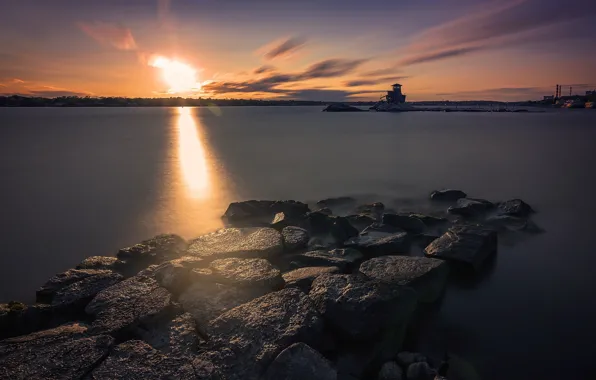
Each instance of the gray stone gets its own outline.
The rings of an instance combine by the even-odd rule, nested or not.
[[[389,328],[406,324],[416,307],[416,295],[411,289],[391,287],[380,282],[353,275],[323,274],[315,279],[309,294],[318,310],[331,328],[344,339],[357,342],[371,340],[377,337]]]
[[[395,254],[406,254],[410,251],[411,243],[411,239],[407,233],[396,233],[384,237],[378,236],[362,235],[344,242],[345,246],[354,248],[360,251],[367,257],[374,257]]]
[[[447,219],[443,217],[430,215],[415,213],[409,213],[408,216],[421,220],[425,225],[430,226],[443,223],[447,221]]]
[[[441,260],[423,257],[395,256],[384,256],[371,259],[361,264],[359,271],[370,278],[394,286],[407,286],[413,288],[418,294],[418,301],[422,303],[432,303],[440,296],[445,287],[449,272],[449,268],[446,262]]]
[[[385,237],[392,234],[398,233],[405,232],[405,230],[401,228],[386,224],[380,223],[373,223],[362,230],[361,235],[366,235],[376,237]]]
[[[304,220],[304,224],[307,229],[311,235],[319,235],[328,233],[331,225],[330,216],[325,213],[317,212],[310,212],[306,214]]]
[[[433,191],[430,196],[430,200],[441,201],[455,201],[461,198],[467,197],[467,194],[462,191],[458,190],[448,189]]]
[[[95,317],[91,327],[92,333],[116,333],[133,328],[166,310],[170,303],[171,294],[165,288],[161,287],[154,278],[143,276],[134,276],[99,292],[93,300],[85,307],[85,312]]]
[[[92,256],[85,259],[80,263],[76,267],[76,269],[84,269],[107,270],[116,270],[117,266],[122,263],[118,258],[109,256]]]
[[[301,380],[306,379],[333,380],[337,380],[337,372],[332,367],[328,360],[323,357],[320,353],[303,343],[295,343],[282,351],[271,364],[267,370],[264,377],[265,380]]]
[[[405,351],[398,353],[397,358],[398,363],[404,368],[406,369],[413,363],[423,362],[427,362],[427,360],[426,356],[422,355],[423,354],[412,352]]]
[[[120,249],[117,254],[117,258],[126,262],[126,265],[131,267],[133,271],[146,267],[153,264],[157,264],[180,257],[185,253],[187,246],[186,241],[179,236],[172,234],[162,234],[141,242],[130,247]]]
[[[293,218],[301,216],[309,212],[308,206],[303,203],[295,201],[268,201],[248,200],[250,201],[237,202],[231,203],[223,216],[226,221],[231,225],[242,226],[263,226],[269,224],[276,213],[284,213],[286,218]]]
[[[352,248],[339,248],[330,250],[327,254],[332,257],[340,258],[348,262],[350,267],[354,267],[360,262],[364,259],[364,255],[356,249]]]
[[[384,214],[382,220],[384,224],[400,228],[406,231],[414,233],[423,233],[426,229],[426,225],[419,219],[414,217],[402,215],[394,214]]]
[[[332,267],[337,267],[342,272],[348,271],[354,264],[353,262],[338,255],[331,254],[329,251],[321,250],[312,251],[301,254],[290,255],[284,258],[287,264],[282,264],[283,268],[294,269],[305,267],[321,266]]]
[[[448,212],[452,214],[459,215],[467,217],[476,217],[481,215],[489,210],[494,207],[494,204],[486,200],[480,199],[462,198],[457,200],[456,206],[452,206],[448,208]]]
[[[105,270],[81,269],[70,269],[62,273],[57,274],[51,278],[40,288],[36,291],[36,301],[39,303],[51,303],[53,298],[57,291],[74,283],[82,280],[88,277],[98,275],[108,275],[113,272]]]
[[[176,314],[164,313],[163,317],[154,319],[149,323],[142,326],[136,329],[135,333],[154,348],[163,353],[170,354],[174,356],[193,356],[197,354],[200,340],[197,330],[195,321],[190,313]]]
[[[176,261],[169,261],[158,266],[153,272],[152,276],[156,279],[160,286],[166,289],[171,293],[175,295],[179,295],[192,284],[192,277],[191,272],[193,268]]]
[[[360,231],[364,230],[364,229],[372,224],[377,222],[377,219],[369,215],[359,214],[352,214],[354,215],[349,215],[346,217],[350,223],[351,224]]]
[[[412,237],[413,241],[417,244],[422,248],[424,249],[425,248],[435,240],[438,239],[439,236],[427,234],[417,234]]]
[[[225,258],[233,257],[252,258],[256,257],[261,258],[273,258],[283,253],[283,241],[282,236],[279,232],[272,228],[226,228],[213,233],[202,236],[191,241],[188,250],[188,254],[196,256],[208,261]]]
[[[310,238],[308,231],[302,228],[293,226],[289,226],[282,229],[281,233],[283,238],[284,246],[286,252],[290,252],[304,248],[308,245]]]
[[[323,112],[367,112],[366,110],[356,107],[345,104],[329,104],[324,110],[323,108]]]
[[[355,236],[358,236],[358,230],[350,224],[347,218],[339,216],[330,216],[329,219],[331,223],[329,228],[329,232],[337,244],[341,244],[348,239]]]
[[[264,259],[252,259],[228,258],[213,261],[209,266],[213,282],[231,285],[243,288],[264,288],[270,290],[278,290],[284,287],[284,283],[280,271],[276,268],[268,261]]]
[[[417,362],[409,365],[407,371],[407,380],[433,380],[435,375],[435,371],[431,368],[428,363],[424,362]]]
[[[381,368],[377,377],[377,380],[403,380],[403,371],[399,365],[394,361],[388,361],[383,364]]]
[[[332,210],[328,207],[324,207],[314,211],[320,213],[330,216],[334,214],[333,213]]]
[[[78,324],[62,325],[54,329],[41,331],[33,334],[7,339],[0,342],[0,379],[22,380],[43,379],[79,379],[84,376],[108,355],[110,349],[115,339],[107,335],[89,336],[85,335],[86,327]]]
[[[520,199],[513,199],[503,202],[497,203],[498,212],[503,215],[508,215],[520,217],[526,217],[534,212],[531,206],[526,203]]]
[[[87,304],[101,291],[123,280],[123,275],[109,271],[104,271],[107,273],[102,273],[87,277],[79,281],[73,283],[57,291],[52,300],[52,306],[61,312],[82,312]]]
[[[166,355],[159,352],[146,343],[138,340],[130,340],[118,345],[111,351],[109,356],[96,368],[91,373],[90,378],[94,380],[110,380],[114,378],[136,380],[189,379],[218,379],[215,368],[209,363],[203,361]]]
[[[425,255],[428,257],[441,259],[469,265],[478,270],[487,258],[497,250],[497,235],[496,231],[479,226],[472,226],[464,225],[451,227],[448,231],[425,248]]]
[[[296,287],[302,289],[305,293],[309,292],[313,281],[319,276],[326,273],[340,273],[339,268],[331,266],[332,267],[307,267],[296,269],[284,274],[283,277],[286,283],[286,288],[292,287]]]
[[[231,380],[241,379],[245,380],[260,379],[269,365],[283,349],[295,343],[302,342],[316,348],[322,336],[323,321],[315,310],[308,296],[296,288],[290,288],[271,293],[230,310],[209,323],[210,338],[209,342],[215,351],[206,352],[201,357],[214,363],[222,373],[224,378]]]

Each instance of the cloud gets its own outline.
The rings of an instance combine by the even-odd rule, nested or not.
[[[254,70],[255,75],[256,74],[260,74],[274,71],[277,69],[273,66],[269,65],[264,65]]]
[[[101,44],[107,46],[111,46],[121,50],[137,50],[137,45],[130,29],[110,23],[96,21],[88,23],[84,22],[79,22],[77,25],[81,30]]]
[[[31,96],[51,98],[60,97],[77,96],[81,97],[90,95],[91,94],[80,92],[71,91],[65,90],[37,90],[35,91],[29,91],[27,96]]]
[[[478,46],[472,46],[468,47],[454,48],[436,51],[432,51],[428,53],[423,53],[411,56],[406,58],[399,61],[400,64],[405,66],[424,63],[429,62],[441,60],[453,57],[462,56],[476,51],[481,50],[486,47]]]
[[[297,37],[292,37],[270,48],[266,47],[262,48],[268,50],[263,54],[265,59],[270,60],[281,57],[287,56],[304,46],[307,40],[303,37],[295,36]]]
[[[356,87],[369,85],[386,84],[390,85],[392,81],[393,82],[409,78],[408,76],[400,76],[398,77],[392,76],[388,77],[382,77],[370,79],[363,78],[344,82],[344,85],[348,87]]]
[[[25,83],[25,81],[17,78],[13,78],[10,82],[14,84],[20,84]]]
[[[367,59],[350,60],[346,59],[329,59],[314,64],[307,68],[303,74],[301,74],[301,78],[305,79],[326,78],[342,76],[352,72],[359,66],[367,61]]]

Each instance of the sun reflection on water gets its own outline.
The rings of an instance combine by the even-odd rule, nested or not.
[[[206,153],[199,135],[196,122],[191,108],[180,107],[178,110],[179,114],[177,121],[178,131],[178,150],[180,167],[183,179],[190,197],[199,199],[206,198],[210,195],[211,186],[210,175],[208,168]]]

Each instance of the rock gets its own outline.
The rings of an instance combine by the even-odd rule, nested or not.
[[[317,309],[326,321],[329,327],[346,340],[357,342],[371,340],[383,333],[386,329],[398,325],[406,324],[416,307],[416,294],[409,289],[391,287],[377,281],[373,281],[354,275],[324,274],[314,280],[309,296],[313,301]]]
[[[359,214],[352,214],[354,215],[349,215],[346,217],[350,223],[351,224],[360,231],[364,230],[364,229],[372,224],[377,222],[377,219],[369,215]]]
[[[433,380],[435,375],[435,370],[431,369],[428,363],[424,362],[417,362],[409,365],[407,371],[407,380]]]
[[[208,328],[211,332],[209,342],[215,351],[205,353],[202,357],[208,361],[212,361],[223,374],[223,378],[232,380],[239,379],[247,380],[260,379],[267,368],[281,352],[285,348],[295,343],[301,342],[316,348],[322,336],[323,323],[308,296],[296,288],[289,288],[265,295],[228,311],[209,323]]]
[[[37,379],[81,379],[100,362],[106,357],[114,341],[112,337],[104,335],[92,336],[85,335],[86,327],[78,324],[62,325],[54,329],[41,331],[36,333],[0,341],[0,378],[14,380]]]
[[[341,272],[346,272],[353,266],[353,262],[340,256],[334,255],[324,250],[319,250],[315,251],[312,251],[301,254],[290,255],[284,258],[285,263],[281,263],[283,268],[293,269],[305,267],[321,266],[328,267],[338,267]]]
[[[400,352],[397,356],[397,361],[402,367],[407,369],[411,364],[421,362],[427,362],[427,358],[423,355],[419,353],[404,351]]]
[[[333,213],[332,210],[328,207],[324,207],[314,211],[320,213],[330,216],[334,214]]]
[[[263,226],[268,225],[276,213],[283,213],[285,218],[295,218],[303,215],[310,211],[307,205],[303,203],[291,200],[285,201],[264,201],[250,200],[248,201],[231,203],[222,217],[231,225],[236,226]]]
[[[177,235],[171,234],[163,234],[126,248],[120,249],[117,254],[117,258],[123,261],[132,268],[132,272],[153,264],[159,264],[165,261],[175,259],[181,256],[185,253],[187,246],[186,241]]]
[[[534,212],[531,206],[526,203],[520,199],[513,199],[503,202],[497,203],[498,212],[503,215],[507,215],[521,217],[526,217]]]
[[[415,213],[412,213],[408,214],[409,217],[418,219],[428,226],[431,226],[447,222],[447,219],[443,217],[436,216],[423,214]]]
[[[423,249],[425,248],[435,240],[438,239],[439,236],[427,234],[418,234],[413,236],[413,241],[416,243]]]
[[[390,225],[381,223],[373,223],[364,229],[361,233],[361,235],[366,235],[376,237],[385,237],[392,234],[406,232],[401,228]]]
[[[99,292],[93,300],[85,307],[85,312],[95,317],[91,327],[92,333],[119,333],[133,328],[166,310],[170,303],[171,295],[165,288],[161,287],[154,278],[143,276],[134,276]]]
[[[214,379],[218,378],[212,365],[203,361],[165,355],[157,351],[146,343],[138,340],[130,340],[116,346],[99,366],[92,371],[90,377],[94,380],[128,379],[149,380],[174,379]]]
[[[232,257],[253,258],[273,258],[283,253],[283,241],[282,236],[279,232],[272,228],[226,228],[210,234],[199,237],[191,241],[188,250],[188,254],[210,261],[212,260]]]
[[[319,212],[309,212],[305,217],[305,225],[311,235],[316,235],[328,233],[331,223],[330,218],[327,214]]]
[[[279,231],[280,231],[285,227],[292,225],[292,219],[288,217],[285,213],[281,212],[280,212],[276,214],[275,215],[270,225],[273,228]]]
[[[319,276],[326,273],[340,273],[339,267],[307,267],[296,269],[284,274],[283,277],[286,283],[286,288],[296,287],[307,293],[310,291],[311,285],[314,280]]]
[[[295,343],[282,351],[269,366],[264,377],[265,380],[301,380],[306,379],[333,380],[337,380],[337,373],[332,367],[330,363],[320,353],[303,343]]]
[[[374,203],[361,205],[354,210],[354,214],[365,215],[369,216],[376,221],[380,221],[380,220],[385,209],[385,205],[379,201]]]
[[[305,248],[308,244],[310,237],[308,233],[305,229],[299,227],[291,226],[283,228],[281,232],[283,240],[285,251],[289,252]]]
[[[451,228],[439,238],[435,240],[424,250],[427,257],[443,259],[472,266],[475,269],[479,269],[487,258],[497,250],[497,233],[493,230],[479,226],[464,226],[455,226]]]
[[[70,269],[62,273],[57,274],[51,278],[40,288],[36,291],[36,301],[39,303],[51,303],[54,296],[59,290],[81,280],[91,276],[100,275],[108,275],[112,273],[111,271],[103,270],[81,269]]]
[[[389,361],[384,363],[381,368],[377,377],[377,380],[403,380],[403,371],[399,365],[394,361]]]
[[[441,201],[455,201],[461,198],[466,198],[467,194],[462,191],[458,190],[448,189],[433,191],[430,196],[430,200]]]
[[[367,112],[367,110],[365,110],[345,104],[329,104],[324,110],[323,108],[323,112]]]
[[[24,335],[39,330],[49,328],[64,322],[66,320],[57,319],[54,315],[51,305],[38,304],[28,306],[19,302],[12,301],[5,304],[0,304],[0,339],[8,338],[20,335]]]
[[[360,251],[367,257],[374,257],[401,253],[405,254],[410,251],[411,242],[407,233],[396,233],[384,237],[365,235],[361,235],[355,238],[349,240],[344,243],[345,246],[354,248]]]
[[[264,259],[251,259],[230,258],[213,261],[208,267],[212,272],[211,277],[213,282],[235,286],[242,288],[263,288],[270,291],[282,289],[284,284],[280,271]]]
[[[74,313],[83,312],[87,304],[101,291],[123,280],[123,276],[119,274],[109,271],[85,278],[80,281],[75,282],[57,291],[52,300],[52,305],[57,311],[62,312]]]
[[[189,357],[197,354],[200,340],[197,330],[195,321],[190,313],[175,314],[173,315],[166,313],[162,318],[158,318],[143,326],[138,328],[135,332],[144,341],[162,353],[170,354],[174,356],[185,356]]]
[[[448,208],[448,212],[452,214],[470,217],[478,216],[486,212],[495,206],[487,200],[479,199],[466,198],[462,198],[457,200],[457,205]]]
[[[354,267],[364,259],[364,255],[359,251],[355,249],[351,248],[339,248],[328,251],[328,255],[332,257],[340,258],[346,261],[350,264],[350,267]]]
[[[105,256],[92,256],[85,259],[80,263],[76,267],[76,269],[83,269],[106,270],[116,270],[117,266],[123,264],[119,259],[115,257]]]
[[[430,303],[435,301],[441,294],[445,287],[449,271],[447,263],[441,260],[422,257],[392,256],[384,256],[368,260],[361,264],[359,271],[363,274],[372,279],[377,280],[395,287],[406,286],[413,288],[418,294],[418,301],[422,303]]]
[[[154,277],[160,286],[166,289],[171,293],[175,295],[179,295],[192,284],[193,278],[191,272],[194,268],[185,265],[182,262],[173,260],[160,264],[153,272],[152,277]]]
[[[402,215],[394,214],[384,214],[382,218],[383,224],[390,225],[390,226],[397,227],[409,232],[416,233],[423,233],[426,229],[426,225],[420,220],[414,217]]]
[[[331,222],[330,227],[330,233],[333,238],[337,244],[341,244],[345,241],[352,237],[358,236],[358,230],[351,225],[347,218],[343,217],[336,216],[334,217],[329,217]]]
[[[356,203],[356,199],[348,196],[339,196],[341,197],[328,198],[321,200],[316,203],[318,207],[325,208],[329,208],[340,207],[351,206]]]

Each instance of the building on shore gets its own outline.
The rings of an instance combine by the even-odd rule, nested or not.
[[[392,90],[387,92],[387,94],[385,97],[386,101],[391,104],[401,104],[406,102],[406,95],[402,94],[402,85],[397,83],[392,85]]]

